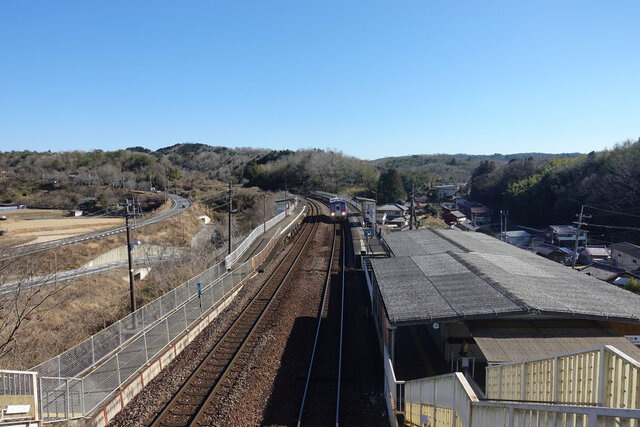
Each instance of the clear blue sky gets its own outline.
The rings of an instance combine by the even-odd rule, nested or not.
[[[0,2],[0,150],[112,150],[136,145],[154,149],[186,141],[233,147],[261,147],[277,149],[329,148],[367,159],[396,155],[439,153],[587,152],[611,147],[616,143],[640,137],[640,1],[426,1],[303,1],[116,1],[112,0],[42,1],[4,0]]]

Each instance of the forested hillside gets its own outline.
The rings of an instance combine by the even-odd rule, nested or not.
[[[573,222],[582,205],[586,205],[585,212],[592,216],[587,227],[593,236],[602,236],[604,241],[610,241],[622,233],[628,236],[632,229],[640,226],[640,139],[635,142],[627,142],[610,150],[569,158],[542,160],[531,157],[524,159],[514,159],[500,167],[494,161],[485,159],[473,172],[471,182],[471,197],[496,209],[508,209],[511,218],[519,223],[533,226]]]
[[[465,155],[420,155],[365,161],[336,152],[321,150],[278,151],[261,149],[214,147],[203,144],[185,143],[152,151],[141,146],[115,151],[94,150],[89,152],[0,152],[0,168],[3,184],[0,188],[0,203],[34,205],[61,208],[73,208],[88,198],[97,198],[102,205],[119,202],[127,194],[122,190],[162,190],[166,188],[212,206],[219,202],[223,190],[230,180],[236,186],[256,186],[266,190],[292,190],[301,192],[316,189],[339,193],[375,196],[380,202],[402,201],[414,185],[417,194],[430,194],[435,185],[454,182],[463,183],[473,180],[473,197],[490,205],[508,208],[517,217],[530,224],[545,223],[552,219],[566,218],[575,213],[581,203],[603,204],[608,208],[627,206],[637,199],[626,193],[609,202],[611,185],[621,188],[628,184],[624,179],[635,166],[630,163],[638,144],[628,144],[611,151],[579,157],[575,153],[555,155],[536,153],[485,156]]]
[[[519,153],[505,155],[501,154],[485,155],[451,154],[417,155],[383,158],[372,161],[374,165],[384,169],[396,168],[401,174],[419,171],[427,171],[435,182],[442,183],[464,183],[468,181],[474,169],[484,160],[491,160],[497,165],[503,165],[512,160],[530,158],[538,160],[548,160],[553,157],[562,158],[579,157],[580,153],[549,154],[545,153]]]

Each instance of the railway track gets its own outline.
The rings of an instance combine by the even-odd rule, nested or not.
[[[233,383],[233,370],[235,362],[240,358],[245,347],[283,286],[311,238],[317,230],[319,208],[313,201],[310,205],[312,209],[310,216],[299,236],[287,254],[284,260],[271,275],[228,330],[215,345],[170,401],[152,422],[151,426],[181,426],[208,425],[207,418],[208,405],[222,389]]]
[[[343,326],[344,312],[345,230],[343,222],[338,229],[334,223],[333,241],[330,262],[324,287],[322,300],[318,313],[316,333],[297,423],[298,427],[302,425],[338,425],[340,416],[340,394],[342,359]],[[336,235],[339,235],[340,246],[336,246]]]

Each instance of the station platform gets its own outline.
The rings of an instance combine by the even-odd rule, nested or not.
[[[260,235],[239,258],[232,263],[232,270],[244,263],[260,252],[268,243],[277,232],[282,236],[285,236],[295,229],[296,224],[302,221],[309,209],[305,199],[300,198],[295,208],[281,221],[266,232]]]

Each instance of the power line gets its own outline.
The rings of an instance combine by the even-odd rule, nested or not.
[[[605,225],[595,224],[590,224],[592,223],[586,224],[586,223],[582,225],[589,226],[598,227],[610,229],[633,230],[631,231],[640,231],[640,227],[636,227],[618,226]]]
[[[640,215],[636,215],[627,213],[622,213],[624,212],[610,210],[599,208],[593,206],[587,205],[584,206],[586,207],[604,212],[610,213],[618,215],[627,216],[638,218],[640,218]]]

